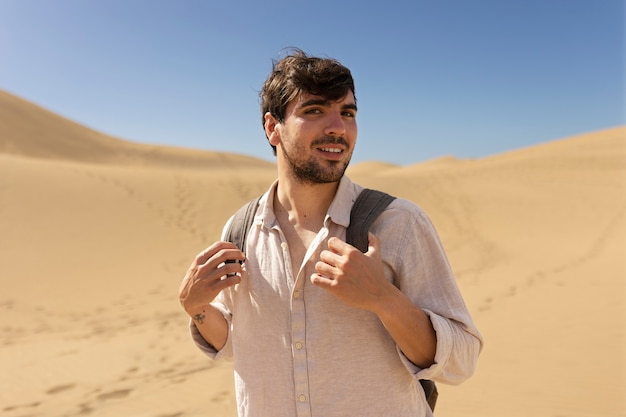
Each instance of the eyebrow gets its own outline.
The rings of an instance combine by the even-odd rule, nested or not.
[[[306,101],[301,104],[300,107],[305,107],[318,105],[321,106],[329,106],[331,102],[327,99],[319,99],[315,98]],[[353,103],[349,103],[351,104],[346,104],[341,107],[345,110],[348,109],[357,111],[357,105]]]

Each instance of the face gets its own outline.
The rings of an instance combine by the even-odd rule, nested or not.
[[[303,93],[288,105],[284,120],[280,122],[274,119],[270,114],[266,114],[266,130],[271,144],[277,146],[277,155],[279,166],[284,165],[297,181],[313,184],[336,182],[340,180],[349,164],[356,141],[357,133],[356,115],[357,109],[353,93],[349,92],[344,98],[336,101],[329,101],[319,96]]]

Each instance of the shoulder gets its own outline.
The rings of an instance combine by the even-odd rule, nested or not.
[[[269,190],[247,202],[234,212],[227,220],[222,231],[222,240],[226,240],[231,241],[232,234],[240,234],[242,228],[247,231],[252,224],[261,223],[272,213],[271,203],[277,183],[276,180],[271,186]]]
[[[401,218],[414,219],[417,221],[421,221],[428,220],[428,216],[424,210],[418,205],[412,201],[399,197],[394,199],[383,213],[383,215],[390,217],[394,217],[399,220]]]
[[[422,237],[430,236],[436,236],[436,230],[428,214],[417,204],[409,200],[402,198],[395,198],[382,213],[372,227],[373,234],[380,234],[381,239],[392,239],[399,242],[406,241],[407,238],[412,240],[416,238],[416,234]]]
[[[435,226],[422,208],[413,202],[399,198],[392,202],[379,218],[370,231],[380,239],[381,245],[381,255],[383,260],[393,272],[394,282],[401,288],[408,288],[409,282],[428,282],[432,279],[437,279],[451,274],[444,247]],[[421,277],[415,281],[414,277]]]

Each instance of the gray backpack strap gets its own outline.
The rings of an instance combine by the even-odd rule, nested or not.
[[[245,247],[247,235],[252,226],[261,196],[259,196],[249,202],[238,210],[233,216],[233,218],[225,234],[225,240],[234,243],[241,251],[245,253]]]
[[[438,397],[438,390],[436,385],[434,381],[424,379],[420,379],[419,381],[424,391],[427,402],[432,412],[434,412],[436,404]]]
[[[364,252],[368,250],[368,233],[371,226],[376,219],[395,198],[395,197],[377,190],[368,189],[364,189],[359,195],[356,200],[351,211],[350,218],[350,223],[346,233],[346,242]],[[419,381],[423,389],[431,411],[434,411],[438,395],[438,391],[434,381],[421,379]]]
[[[355,201],[350,214],[350,223],[346,232],[346,242],[357,248],[363,252],[367,252],[368,246],[368,233],[372,224],[385,209],[395,198],[395,197],[381,191],[370,189],[364,189],[359,195]]]

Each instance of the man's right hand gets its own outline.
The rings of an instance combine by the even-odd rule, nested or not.
[[[182,306],[189,316],[195,320],[223,289],[235,285],[241,281],[242,263],[245,259],[244,254],[233,244],[229,242],[218,241],[197,255],[186,274],[179,288],[179,298]]]

